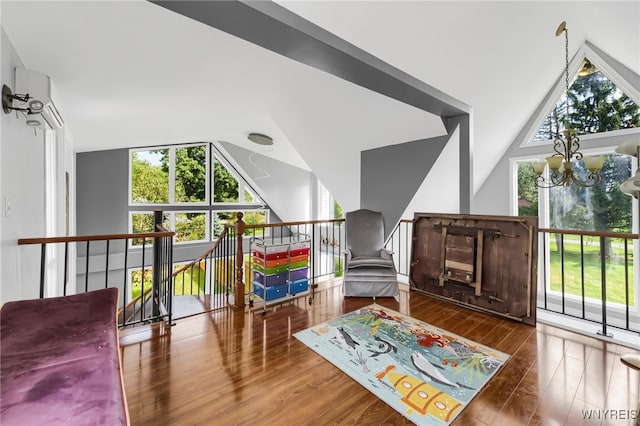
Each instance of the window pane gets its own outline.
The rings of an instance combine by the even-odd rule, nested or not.
[[[152,213],[135,213],[131,215],[132,225],[132,233],[144,233],[153,231],[154,217]],[[140,238],[134,238],[132,241],[132,245],[142,245],[144,239]],[[152,242],[151,238],[146,238],[146,244],[151,244]]]
[[[569,108],[567,108],[567,97],[563,95],[543,122],[532,142],[550,140],[565,128],[564,121],[568,114],[570,125],[580,135],[597,133],[640,126],[640,107],[624,93],[586,58],[583,59],[583,66],[570,87],[568,101]]]
[[[177,242],[192,241],[202,241],[206,239],[206,213],[175,213],[175,224],[176,240]]]
[[[142,269],[139,269],[131,271],[131,296],[130,301],[133,300],[142,295],[143,291],[150,291],[152,287],[153,273],[153,269],[151,268],[144,269],[144,275]]]
[[[265,210],[251,210],[246,212],[245,210],[243,220],[246,225],[257,225],[264,224],[268,223],[268,212]],[[246,230],[246,234],[256,237],[262,237],[266,235],[265,228],[261,227],[262,228],[253,228]]]
[[[338,202],[334,200],[334,219],[338,219],[343,218],[344,214],[341,206]]]
[[[161,204],[169,202],[169,190],[168,149],[162,149],[160,150],[136,151],[131,151],[131,202],[142,204]]]
[[[233,203],[239,203],[239,196],[238,183],[235,177],[219,162],[215,160],[214,167],[214,202]]]
[[[174,283],[174,295],[197,295],[205,293],[206,281],[206,268],[205,261],[201,261],[200,263],[191,267],[176,275]],[[186,263],[174,264],[174,271],[176,271],[188,264]]]
[[[213,213],[213,218],[214,238],[218,238],[222,233],[224,229],[224,224],[234,224],[237,220],[237,212],[225,211],[220,211]]]
[[[243,221],[248,225],[267,224],[267,211],[263,210],[256,210],[254,211],[245,211],[244,214]]]
[[[175,149],[175,202],[186,202],[199,203],[206,202],[206,147],[203,145]]]
[[[631,157],[612,154],[606,156],[604,164],[600,174],[603,182],[593,188],[583,188],[573,184],[567,187],[555,187],[550,190],[550,219],[551,227],[558,229],[615,232],[631,232],[632,198],[622,193],[619,189],[620,184],[631,176]],[[583,162],[575,162],[574,169],[575,173],[581,178],[586,173]]]
[[[536,175],[530,163],[528,162],[517,162],[518,182],[517,187],[518,205],[518,216],[538,216],[538,188],[536,185]]]
[[[131,213],[132,233],[143,233],[154,232],[154,213]],[[143,242],[143,238],[135,238],[130,241],[133,246],[141,246]],[[163,214],[163,226],[169,230],[169,219],[168,214]],[[148,246],[153,243],[153,239],[149,237],[146,240],[146,245]]]
[[[247,203],[256,203],[258,202],[256,198],[258,198],[253,195],[253,193],[247,189],[245,189],[244,192],[244,202]]]

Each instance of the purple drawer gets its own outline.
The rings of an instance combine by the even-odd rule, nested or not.
[[[291,270],[289,274],[289,280],[292,282],[308,278],[308,267],[304,267],[306,268],[294,269],[296,270]]]
[[[254,281],[266,286],[283,285],[287,283],[288,276],[288,272],[280,272],[282,273],[268,275],[254,270],[253,275]]]

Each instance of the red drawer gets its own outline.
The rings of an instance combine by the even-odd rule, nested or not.
[[[303,248],[299,249],[291,250],[289,254],[290,254],[291,257],[306,256],[308,256],[310,252],[310,249],[308,248]]]

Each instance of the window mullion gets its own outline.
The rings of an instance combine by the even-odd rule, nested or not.
[[[176,167],[175,163],[176,157],[175,152],[175,148],[170,148],[169,151],[169,204],[174,204],[176,199],[175,196],[175,189]]]

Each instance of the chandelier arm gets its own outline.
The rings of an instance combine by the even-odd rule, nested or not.
[[[566,180],[566,171],[561,173],[558,169],[558,171],[553,171],[549,176],[549,181],[555,186],[561,186],[565,184]]]
[[[535,183],[538,188],[545,189],[549,189],[558,186],[552,182],[548,182],[543,176],[538,176],[536,179]]]
[[[561,156],[566,159],[567,158],[566,154],[566,146],[563,139],[561,137],[557,136],[554,140],[554,144],[553,148],[556,153],[552,156]]]
[[[594,187],[600,183],[602,179],[598,173],[594,173],[590,172],[585,178],[584,180],[580,179],[575,175],[572,174],[571,179],[573,183],[581,187],[586,188]]]
[[[570,144],[571,148],[571,157],[575,156],[576,160],[580,160],[583,158],[583,154],[579,151],[580,147],[579,140],[580,140],[578,136],[576,135],[572,135],[569,142],[568,140],[567,142],[569,146]]]

